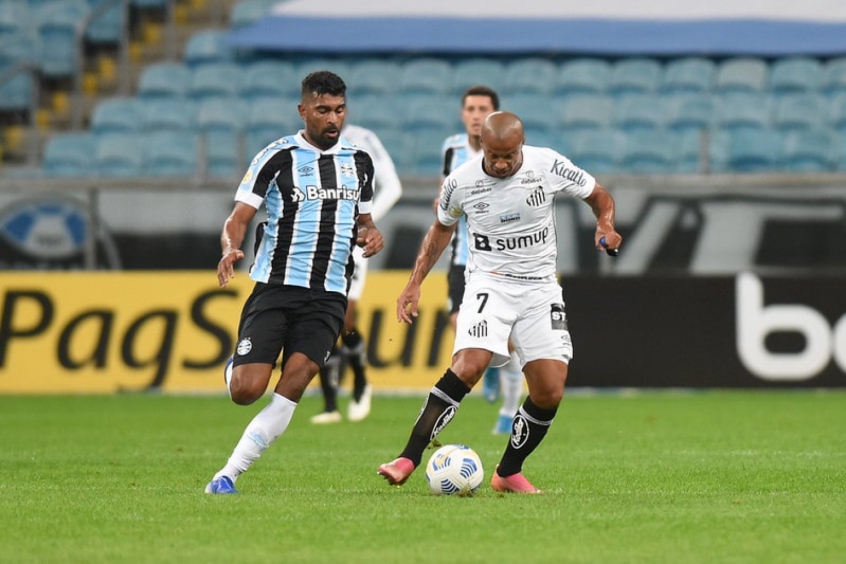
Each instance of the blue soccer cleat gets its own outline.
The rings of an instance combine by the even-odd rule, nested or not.
[[[483,385],[482,390],[484,398],[491,403],[495,402],[499,398],[500,390],[500,385],[499,368],[493,368],[489,367],[484,372],[482,381]]]
[[[205,487],[205,494],[236,494],[238,493],[231,478],[227,476],[223,476],[214,479]]]
[[[499,414],[495,426],[493,430],[493,434],[511,434],[512,428],[513,418],[507,415]]]

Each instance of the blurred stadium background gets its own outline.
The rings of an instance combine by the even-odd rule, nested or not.
[[[559,264],[577,349],[572,381],[575,386],[648,387],[839,387],[846,385],[846,251],[846,5],[830,0],[767,3],[721,0],[694,7],[654,0],[633,4],[622,2],[531,1],[518,6],[507,2],[424,3],[250,0],[0,0],[0,287],[4,292],[0,345],[0,391],[47,391],[29,381],[36,371],[53,371],[60,389],[87,391],[104,371],[115,375],[111,387],[213,388],[229,342],[209,329],[190,339],[169,324],[147,330],[136,359],[125,349],[151,311],[178,310],[202,328],[196,302],[210,291],[186,269],[209,279],[219,253],[218,234],[247,161],[266,143],[300,127],[296,109],[300,79],[318,67],[337,71],[349,84],[350,121],[374,129],[389,149],[404,181],[405,196],[381,225],[388,245],[372,262],[365,320],[377,382],[386,388],[418,387],[444,363],[450,344],[439,305],[446,292],[433,280],[428,341],[404,334],[405,349],[382,351],[399,279],[390,272],[409,268],[430,218],[431,200],[437,190],[439,151],[443,138],[460,130],[460,96],[469,85],[490,84],[525,122],[528,143],[554,147],[597,176],[618,201],[618,226],[627,240],[616,261],[592,249],[592,220],[586,206],[561,201],[558,210]],[[124,340],[104,340],[102,358],[68,337],[92,311],[114,308]],[[132,287],[153,271],[160,293],[110,294],[109,284]],[[32,276],[32,271],[87,271],[84,284],[67,283],[69,275]],[[237,311],[209,314],[225,331],[234,327]],[[214,349],[205,360],[192,362],[185,350]],[[43,365],[32,364],[39,350],[58,350]],[[123,273],[102,278],[104,269]]]

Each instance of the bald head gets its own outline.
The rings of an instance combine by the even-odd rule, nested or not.
[[[517,172],[522,165],[522,145],[524,141],[524,134],[523,125],[519,117],[512,113],[499,111],[489,114],[483,124],[481,132],[481,143],[484,153],[483,166],[486,173],[497,178],[505,178]]]

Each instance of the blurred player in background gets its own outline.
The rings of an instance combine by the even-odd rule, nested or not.
[[[256,283],[242,310],[235,353],[225,367],[224,378],[232,401],[247,406],[265,395],[277,359],[282,352],[281,374],[269,404],[250,421],[225,465],[213,477],[204,490],[210,494],[236,494],[235,482],[286,430],[302,395],[327,358],[344,325],[348,288],[353,269],[352,247],[362,245],[366,258],[383,249],[383,238],[370,217],[373,197],[373,161],[367,152],[340,137],[346,115],[346,85],[340,77],[325,70],[308,74],[301,84],[301,103],[297,106],[305,127],[296,134],[277,139],[256,155],[236,191],[234,209],[224,223],[221,235],[222,256],[217,267],[218,284],[224,288],[235,275],[235,264],[246,256],[241,248],[248,228],[263,203],[268,217],[262,224],[250,277]]]
[[[451,366],[433,387],[417,417],[408,442],[398,458],[379,467],[377,472],[393,485],[402,485],[420,463],[424,450],[454,417],[461,402],[479,380],[488,364],[501,364],[509,358],[509,337],[521,361],[529,392],[515,418],[506,448],[492,476],[491,487],[496,491],[528,494],[541,493],[522,473],[523,462],[540,444],[552,423],[562,398],[573,350],[562,293],[557,277],[557,243],[555,234],[554,197],[560,192],[588,203],[596,217],[595,246],[615,251],[623,240],[614,228],[615,210],[613,198],[592,176],[552,149],[524,145],[525,137],[521,120],[510,112],[494,112],[485,119],[481,134],[483,153],[452,172],[443,183],[436,218],[421,245],[410,280],[397,299],[397,319],[410,324],[417,315],[422,283],[448,244],[461,216],[465,214],[473,237],[470,247],[464,303],[459,313]]]
[[[372,389],[366,377],[366,341],[357,326],[357,303],[361,297],[365,284],[367,272],[367,261],[363,256],[362,250],[357,247],[353,252],[355,266],[349,291],[344,328],[341,335],[341,346],[335,348],[320,373],[320,383],[324,401],[324,411],[310,418],[312,423],[323,424],[340,422],[342,418],[337,402],[338,389],[348,365],[353,369],[354,381],[347,416],[350,421],[361,421],[370,414]],[[345,125],[341,133],[344,139],[366,150],[372,156],[375,172],[374,201],[371,213],[374,222],[378,222],[399,199],[402,193],[401,182],[392,159],[375,133],[368,129],[354,125]]]
[[[461,118],[465,126],[465,133],[453,135],[445,140],[442,151],[443,159],[442,180],[458,167],[481,153],[480,137],[482,124],[487,116],[493,112],[499,110],[499,96],[494,90],[486,86],[476,86],[467,90],[462,98]],[[523,379],[518,359],[513,353],[511,359],[504,367],[487,367],[483,379],[483,396],[490,402],[495,402],[502,391],[502,403],[493,430],[494,434],[506,434],[511,432],[511,425],[518,408],[523,386]],[[465,284],[465,270],[469,254],[467,222],[465,216],[461,216],[452,239],[452,248],[448,278],[448,306],[450,310],[452,326],[455,330],[457,317],[462,301]]]

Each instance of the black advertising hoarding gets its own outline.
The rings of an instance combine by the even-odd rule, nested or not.
[[[567,312],[575,348],[568,385],[593,387],[782,388],[846,387],[846,281],[841,277],[759,277],[751,274],[723,277],[658,276],[626,277],[573,277],[562,280]]]

